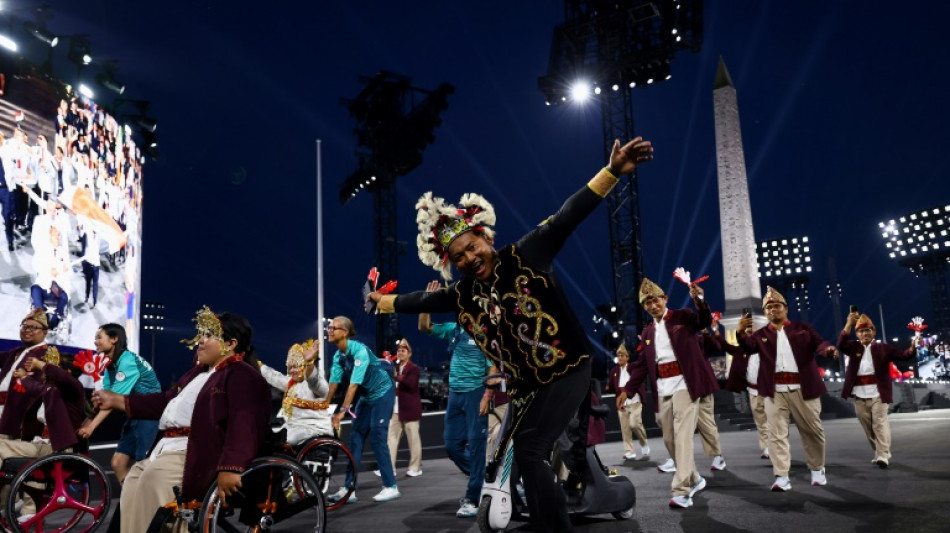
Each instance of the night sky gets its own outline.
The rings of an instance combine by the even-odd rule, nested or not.
[[[512,242],[551,213],[605,163],[598,105],[546,107],[536,79],[546,73],[553,28],[563,21],[563,2],[348,2],[165,1],[161,2],[52,1],[49,28],[63,35],[85,33],[91,37],[94,57],[117,59],[126,98],[151,100],[162,157],[145,168],[143,299],[165,302],[168,330],[158,337],[157,367],[163,382],[186,367],[190,355],[178,339],[194,335],[190,319],[201,304],[246,315],[256,329],[255,342],[263,360],[282,368],[286,347],[316,333],[316,215],[323,208],[326,251],[326,314],[352,316],[363,339],[372,342],[373,320],[361,312],[359,288],[373,260],[371,196],[363,194],[342,207],[337,199],[339,184],[356,168],[354,122],[339,100],[359,94],[358,76],[386,70],[410,76],[416,87],[432,89],[445,80],[457,88],[421,166],[398,181],[398,236],[407,246],[400,263],[400,289],[420,289],[437,275],[416,258],[413,204],[428,189],[454,203],[464,191],[480,192],[496,205],[499,244]],[[879,323],[878,304],[883,305],[888,337],[910,334],[904,327],[913,315],[931,316],[929,285],[887,257],[877,222],[950,202],[947,84],[944,32],[950,4],[943,2],[826,1],[772,2],[730,0],[706,3],[702,51],[680,53],[672,63],[673,79],[634,92],[636,131],[654,142],[656,160],[640,169],[645,274],[668,289],[673,307],[685,303],[687,292],[670,274],[677,265],[712,278],[703,285],[715,310],[723,307],[712,90],[718,59],[723,56],[738,93],[756,239],[808,236],[812,244],[811,321],[830,340],[837,335],[826,288],[828,258],[835,258],[845,306],[856,303]],[[594,307],[612,300],[606,212],[600,207],[560,252],[557,270],[579,317],[592,333]],[[412,315],[400,322],[423,364],[443,356],[442,344],[422,339]],[[322,139],[324,206],[316,206],[316,139]],[[140,352],[151,355],[147,335]]]

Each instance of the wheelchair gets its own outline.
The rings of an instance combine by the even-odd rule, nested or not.
[[[602,419],[609,411],[605,405],[592,408],[582,407],[555,443],[552,465],[552,475],[559,477],[554,465],[561,463],[567,471],[567,479],[558,482],[564,492],[568,514],[572,516],[581,515],[611,514],[615,519],[624,520],[632,518],[636,501],[636,491],[630,480],[623,476],[616,475],[604,466],[593,445],[587,445],[587,425],[578,423],[579,417],[595,416]],[[505,531],[512,520],[528,520],[527,500],[518,482],[520,478],[517,464],[514,460],[513,434],[514,430],[513,409],[509,407],[502,421],[499,438],[492,450],[492,458],[486,465],[485,481],[482,488],[476,522],[481,533],[496,533]],[[583,459],[576,458],[571,450],[579,444],[585,444]],[[599,387],[590,391],[599,398]],[[484,378],[488,380],[503,375],[494,374]]]
[[[0,520],[3,530],[17,533],[66,532],[93,532],[105,521],[112,499],[111,488],[108,477],[101,467],[84,453],[57,452],[40,458],[16,457],[5,459],[0,467],[0,486],[9,491]],[[30,499],[35,508],[30,514],[25,503]]]
[[[179,487],[175,487],[176,500],[158,510],[146,533],[158,533],[168,531],[169,522],[180,520],[186,523],[189,533],[282,531],[323,533],[326,528],[326,512],[323,493],[320,486],[307,468],[288,456],[275,455],[259,457],[253,460],[250,466],[241,476],[242,487],[224,502],[219,499],[217,481],[213,482],[202,501],[182,502]]]
[[[334,510],[344,505],[353,492],[356,480],[355,460],[348,448],[336,437],[313,437],[305,441],[296,447],[295,460],[309,471],[317,483],[324,497],[327,510]],[[333,494],[345,487],[345,478],[348,467],[353,472],[354,480],[354,485],[346,488],[346,495],[338,501],[332,503],[326,500],[326,496]],[[301,488],[294,479],[294,489],[301,494]]]

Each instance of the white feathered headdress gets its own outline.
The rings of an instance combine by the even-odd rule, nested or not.
[[[434,197],[431,192],[425,192],[416,203],[417,215],[416,221],[418,229],[417,246],[420,260],[426,265],[439,272],[442,278],[447,281],[452,279],[447,250],[452,241],[466,231],[476,231],[489,238],[495,237],[493,227],[496,220],[493,206],[482,196],[472,193],[468,193],[462,196],[457,206],[446,203],[443,198]]]

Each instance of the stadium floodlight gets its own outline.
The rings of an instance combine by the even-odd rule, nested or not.
[[[7,36],[0,34],[0,46],[12,52],[18,52],[18,47],[17,43]]]
[[[908,268],[917,276],[926,275],[930,283],[932,303],[935,316],[934,329],[941,333],[950,332],[950,290],[948,290],[947,275],[950,270],[950,205],[924,209],[895,219],[879,222],[878,227],[885,242],[885,246],[889,257],[897,260],[900,265]]]
[[[58,43],[59,40],[57,36],[46,29],[27,22],[25,26],[28,32],[38,39],[51,47],[55,47]]]
[[[144,130],[154,134],[157,128],[157,123],[155,119],[146,116],[136,117],[135,122]]]
[[[91,48],[91,43],[88,37],[84,35],[78,35],[69,37],[69,50],[67,56],[69,60],[81,67],[92,63]]]
[[[78,92],[83,96],[89,99],[93,99],[94,95],[93,91],[87,86],[83,84],[79,84],[78,88]]]
[[[809,240],[807,236],[801,237],[766,240],[758,242],[756,246],[758,259],[759,277],[764,284],[776,286],[778,290],[784,294],[789,302],[795,302],[795,306],[800,312],[809,308],[808,283],[812,269]]]
[[[124,93],[125,85],[117,81],[112,74],[99,73],[96,77],[97,82],[104,87],[120,95]]]

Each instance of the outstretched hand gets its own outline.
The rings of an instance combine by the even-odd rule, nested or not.
[[[651,142],[640,137],[637,137],[621,147],[620,141],[616,139],[613,145],[608,166],[609,170],[616,176],[618,176],[629,173],[636,169],[639,164],[653,159],[653,148]]]

